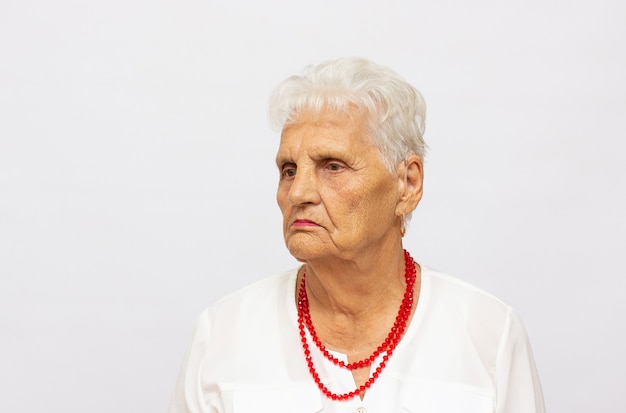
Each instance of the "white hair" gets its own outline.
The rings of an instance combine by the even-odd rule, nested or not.
[[[423,138],[425,119],[426,105],[421,93],[392,70],[362,58],[341,58],[305,68],[302,74],[289,77],[276,87],[270,101],[270,120],[274,128],[280,130],[287,124],[295,123],[304,111],[312,111],[317,114],[328,108],[338,111],[347,111],[351,106],[365,111],[368,121],[367,130],[369,139],[378,148],[383,162],[390,172],[394,172],[399,162],[404,160],[412,153],[424,159],[427,146]]]

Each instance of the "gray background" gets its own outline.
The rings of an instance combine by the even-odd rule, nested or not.
[[[273,160],[279,137],[266,122],[267,98],[274,84],[307,64],[341,56],[364,56],[395,69],[423,92],[429,105],[426,137],[431,147],[426,166],[425,195],[406,238],[406,246],[420,262],[463,278],[501,297],[516,308],[528,327],[550,412],[626,411],[626,338],[623,318],[626,310],[623,258],[626,249],[624,139],[626,128],[626,3],[617,0],[583,1],[530,0],[524,2],[478,1],[234,1],[20,1],[2,0],[0,11],[0,412],[154,412],[165,411],[195,318],[208,303],[246,283],[296,265],[283,246],[280,215],[274,199],[277,176]]]

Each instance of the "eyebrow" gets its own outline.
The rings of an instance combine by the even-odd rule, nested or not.
[[[276,158],[276,165],[279,167],[283,166],[283,165],[291,163],[295,163],[292,159],[291,157],[282,155],[279,153]]]

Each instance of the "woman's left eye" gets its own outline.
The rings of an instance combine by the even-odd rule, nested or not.
[[[341,163],[334,162],[330,162],[327,164],[327,168],[332,171],[338,171],[342,169],[343,169],[343,165],[339,164]]]

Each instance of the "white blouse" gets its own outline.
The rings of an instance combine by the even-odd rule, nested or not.
[[[250,413],[303,413],[307,412],[378,413],[410,412],[431,413],[541,413],[545,411],[541,389],[529,342],[522,324],[511,308],[487,293],[455,278],[421,267],[421,287],[416,311],[406,332],[378,379],[367,392],[363,400],[357,397],[347,401],[333,401],[322,395],[309,373],[300,343],[295,300],[297,269],[259,281],[220,300],[201,314],[177,382],[169,413]],[[350,371],[334,366],[311,344],[315,366],[324,384],[334,393],[345,393],[354,390],[355,384]],[[346,355],[335,353],[336,357],[346,359]]]

